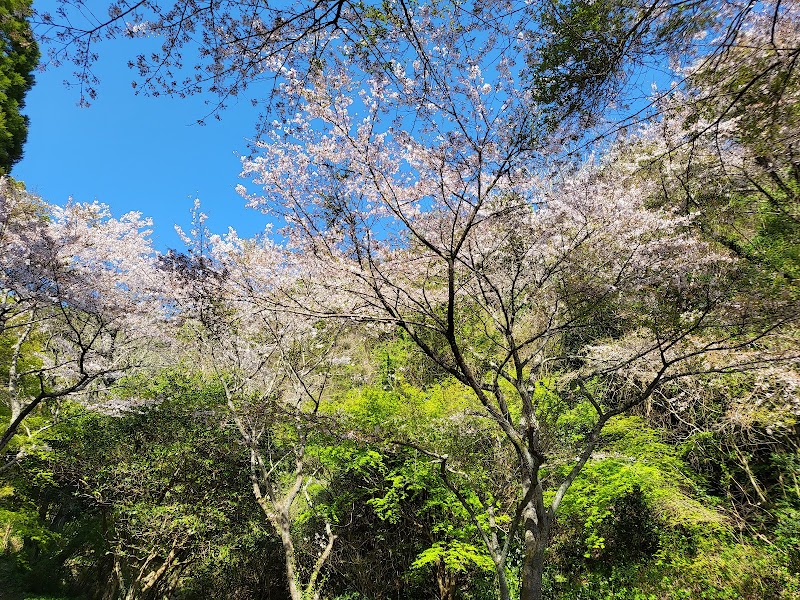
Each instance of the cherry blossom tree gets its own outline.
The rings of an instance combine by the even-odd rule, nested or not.
[[[784,427],[785,415],[800,414],[794,388],[799,376],[797,316],[800,267],[800,209],[797,192],[800,181],[797,117],[800,83],[795,67],[800,26],[796,5],[786,5],[781,13],[766,14],[756,11],[746,18],[724,54],[712,61],[698,60],[683,70],[686,87],[659,102],[660,121],[647,124],[617,143],[618,160],[640,171],[640,176],[659,182],[654,202],[692,216],[692,227],[701,237],[714,241],[740,259],[740,270],[751,297],[760,297],[796,323],[760,348],[785,360],[743,377],[750,379],[746,395],[732,390],[727,376],[711,376],[682,384],[680,395],[693,401],[674,401],[661,406],[684,430],[713,432],[715,451],[729,455],[729,470],[740,473],[740,480],[731,496],[737,498],[737,512],[764,510],[766,479],[753,465],[754,448],[769,448],[770,455],[787,446],[794,453],[794,440]],[[711,414],[698,399],[716,385],[725,390],[716,394],[724,408]],[[776,411],[761,427],[750,415],[768,402]]]
[[[90,11],[81,3],[59,0],[55,11],[38,11],[32,20],[38,38],[48,50],[50,64],[72,63],[77,67],[74,76],[84,105],[94,100],[99,82],[91,70],[107,39],[136,38],[129,65],[136,73],[135,89],[151,94],[207,95],[214,116],[233,99],[243,96],[262,105],[267,118],[270,107],[281,104],[280,94],[275,93],[287,60],[306,73],[331,68],[330,53],[356,52],[363,73],[392,72],[393,61],[406,61],[408,45],[414,46],[413,29],[420,33],[420,9],[431,12],[435,26],[478,38],[497,38],[505,56],[526,62],[523,78],[534,103],[543,109],[540,119],[550,133],[586,142],[595,138],[585,128],[598,126],[600,138],[658,113],[647,99],[655,71],[670,71],[682,88],[681,68],[698,58],[710,68],[729,57],[731,48],[740,45],[752,20],[763,20],[772,31],[778,30],[795,9],[793,2],[710,1],[670,2],[663,0],[609,0],[594,3],[585,0],[468,2],[437,0],[422,7],[404,0],[353,2],[349,0],[310,0],[295,3],[175,0],[159,4],[144,0],[111,2]],[[753,88],[781,70],[765,64],[763,70],[742,75],[741,87]],[[795,56],[799,47],[794,43],[781,49]],[[527,38],[526,48],[518,48],[517,37]],[[666,89],[658,95],[669,96],[674,90]],[[269,118],[262,124],[269,130]]]
[[[236,97],[248,94],[251,99],[270,97],[283,65],[289,60],[306,73],[322,68],[331,49],[351,49],[356,52],[365,71],[382,69],[394,59],[401,60],[402,46],[395,43],[416,16],[413,5],[405,2],[353,2],[349,0],[316,0],[294,4],[272,3],[245,3],[234,0],[210,4],[180,1],[160,6],[146,0],[109,3],[107,18],[66,2],[59,2],[56,11],[39,11],[32,20],[37,35],[49,49],[51,64],[73,63],[82,103],[89,104],[96,95],[99,82],[91,70],[105,40],[123,38],[159,39],[161,47],[148,47],[128,63],[139,74],[136,89],[155,95],[167,93],[181,97],[208,92],[213,114]],[[488,4],[464,5],[458,2],[438,3],[428,8],[438,25],[451,23],[458,30],[514,37],[529,27],[536,10],[504,0]],[[250,90],[258,83],[267,84],[262,89]]]
[[[281,542],[284,554],[288,591],[293,600],[321,598],[323,569],[330,557],[337,537],[328,518],[323,515],[324,532],[316,534],[313,541],[298,540],[296,523],[301,512],[315,512],[314,487],[321,479],[321,465],[312,452],[320,429],[320,409],[336,369],[341,326],[334,322],[321,322],[275,301],[291,290],[291,297],[302,304],[305,292],[296,267],[290,264],[285,251],[265,237],[243,241],[232,230],[224,237],[209,234],[203,224],[205,217],[196,207],[195,226],[189,235],[181,233],[190,251],[185,255],[170,254],[163,261],[165,268],[173,272],[176,308],[183,323],[177,343],[191,342],[191,361],[223,386],[229,416],[249,454],[249,470],[253,496]]]
[[[421,5],[403,32],[406,60],[392,62],[391,74],[351,72],[346,58],[308,78],[287,63],[281,88],[285,110],[260,148],[261,155],[244,162],[244,171],[263,189],[247,196],[252,205],[284,221],[282,232],[295,256],[303,256],[305,289],[320,288],[321,293],[285,304],[317,316],[374,322],[399,327],[445,372],[470,388],[513,452],[518,493],[507,523],[494,517],[498,507],[486,502],[481,511],[460,492],[448,456],[427,449],[440,463],[442,476],[470,513],[496,567],[498,597],[511,598],[508,574],[510,550],[522,539],[521,599],[538,599],[549,532],[562,499],[596,447],[609,420],[647,402],[656,390],[690,374],[760,365],[763,357],[747,350],[782,321],[760,314],[756,300],[737,290],[737,262],[723,250],[692,236],[690,216],[647,207],[656,187],[629,168],[591,160],[578,169],[559,168],[548,158],[559,146],[530,137],[539,124],[510,56],[526,47],[525,35],[508,47],[498,47],[498,40],[435,26],[435,10]],[[575,432],[578,443],[558,440],[553,426],[560,411],[583,402],[595,414],[590,430]],[[558,395],[559,403],[540,391],[543,385]]]
[[[629,160],[661,182],[662,201],[689,213],[697,213],[696,225],[708,236],[723,244],[736,254],[791,283],[797,279],[796,249],[800,241],[800,211],[796,191],[800,181],[800,158],[798,154],[797,106],[800,99],[800,79],[794,69],[798,54],[800,14],[793,4],[776,20],[759,12],[748,18],[725,54],[713,62],[699,60],[684,70],[688,86],[659,103],[664,118],[641,129],[622,143]]]
[[[156,339],[156,325],[163,320],[154,265],[154,253],[149,240],[149,221],[134,212],[114,220],[105,205],[71,203],[63,208],[46,204],[6,178],[0,179],[0,236],[4,250],[0,263],[2,302],[0,306],[0,333],[11,346],[8,367],[8,402],[10,421],[0,439],[0,449],[5,448],[24,423],[25,418],[42,404],[89,391],[94,386],[107,386],[128,369],[143,360],[143,341]]]

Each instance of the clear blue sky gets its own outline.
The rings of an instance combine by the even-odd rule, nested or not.
[[[12,175],[50,203],[63,204],[71,197],[78,201],[98,201],[108,204],[116,216],[135,209],[154,219],[155,243],[160,250],[181,245],[172,225],[188,226],[193,199],[200,198],[212,231],[224,232],[230,224],[243,235],[251,235],[263,229],[268,220],[262,213],[244,208],[244,201],[234,190],[241,170],[240,155],[247,153],[247,140],[253,135],[257,112],[248,102],[231,106],[223,113],[221,122],[209,118],[206,127],[195,124],[210,110],[199,97],[188,99],[136,96],[131,86],[134,74],[126,65],[135,50],[123,41],[103,44],[99,47],[100,60],[95,70],[101,81],[97,100],[88,108],[78,108],[78,91],[64,87],[63,80],[71,78],[73,67],[68,65],[36,74],[36,84],[27,95],[24,113],[30,117],[30,130],[22,161],[13,168]],[[47,2],[36,2],[36,6],[42,9]]]

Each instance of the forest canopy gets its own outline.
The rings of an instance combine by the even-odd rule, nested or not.
[[[92,598],[486,599],[797,598],[800,593],[798,330],[800,239],[798,132],[798,7],[796,3],[432,2],[197,3],[182,1],[164,7],[148,2],[112,4],[106,17],[79,21],[83,6],[64,2],[56,13],[31,17],[53,61],[74,61],[87,103],[96,93],[91,67],[104,38],[158,38],[161,49],[131,59],[141,88],[150,93],[206,94],[220,117],[230,97],[247,94],[261,102],[263,121],[251,155],[243,160],[241,196],[273,226],[252,239],[209,231],[198,203],[181,247],[158,253],[151,242],[151,222],[136,212],[117,218],[101,203],[52,206],[6,176],[0,182],[0,373],[2,377],[0,531],[4,531],[0,576],[20,599],[33,592]],[[643,97],[638,82],[669,68],[672,85]]]

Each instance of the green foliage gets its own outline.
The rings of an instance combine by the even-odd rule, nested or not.
[[[800,182],[790,168],[750,173],[750,182],[738,185],[757,188],[748,193],[718,195],[698,193],[694,201],[700,210],[703,226],[709,235],[752,264],[751,277],[758,277],[760,284],[777,292],[788,283],[796,284],[800,273],[800,207],[796,201],[800,192]]]
[[[559,519],[565,522],[576,521],[581,523],[584,539],[583,557],[598,560],[620,558],[628,551],[644,555],[653,555],[658,546],[656,532],[657,527],[678,530],[690,537],[712,533],[726,526],[724,518],[689,495],[696,487],[674,448],[664,442],[658,432],[650,428],[639,417],[620,417],[612,420],[604,431],[604,443],[584,468],[562,503]],[[620,535],[633,535],[639,538],[613,539]]]
[[[393,432],[393,439],[402,439],[403,435],[425,431],[436,434],[431,427],[458,413],[478,406],[473,393],[464,386],[451,379],[446,379],[423,390],[407,383],[401,374],[395,374],[391,386],[354,388],[330,407],[342,411],[356,428],[368,432],[380,431]]]
[[[550,33],[550,40],[536,56],[536,62],[531,63],[531,85],[537,101],[547,105],[556,105],[558,113],[551,116],[550,127],[554,127],[564,116],[578,113],[587,116],[597,102],[609,96],[609,88],[613,89],[623,67],[624,54],[623,49],[630,41],[630,14],[621,3],[615,1],[589,2],[582,1],[553,3],[540,16],[543,28]]]
[[[785,502],[774,508],[774,524],[769,525],[771,542],[765,545],[763,535],[755,538],[736,534],[735,519],[724,514],[722,502],[705,494],[707,481],[684,462],[686,449],[667,443],[665,432],[650,428],[641,417],[614,418],[604,433],[602,443],[563,501],[551,550],[551,559],[546,581],[554,597],[568,599],[617,599],[634,600],[700,598],[720,600],[739,598],[797,598],[800,566],[797,561],[797,510]],[[784,458],[786,475],[797,472],[792,460]]]
[[[328,485],[333,521],[340,525],[349,522],[354,530],[340,533],[339,551],[360,570],[383,572],[380,580],[401,582],[405,598],[424,597],[425,582],[441,576],[467,593],[486,582],[493,572],[494,566],[465,509],[440,478],[440,461],[403,444],[385,444],[387,437],[400,441],[409,438],[418,443],[431,442],[443,450],[457,450],[459,420],[450,420],[474,400],[464,387],[449,381],[435,384],[424,391],[409,385],[399,375],[388,389],[372,387],[350,392],[337,408],[349,416],[350,422],[376,443],[358,444],[353,441],[323,448],[320,457],[333,478]],[[381,592],[359,574],[350,577],[359,583],[356,587],[333,586],[344,597],[357,591],[369,596],[371,589],[377,598]],[[365,540],[350,537],[367,526],[369,540],[384,543],[367,557],[363,553]]]
[[[437,542],[419,555],[412,565],[412,569],[422,569],[443,564],[445,569],[457,573],[466,573],[472,568],[491,574],[494,569],[494,564],[483,548],[456,540],[448,542]]]
[[[29,499],[20,497],[10,485],[0,489],[0,534],[3,538],[4,545],[3,552],[14,554],[20,567],[27,568],[29,557],[19,551],[26,545],[31,545],[39,551],[44,551],[59,538],[56,533],[48,529],[40,520],[37,508]]]
[[[21,568],[30,572],[31,589],[41,591],[107,589],[128,589],[174,554],[184,587],[191,589],[192,574],[211,579],[210,571],[225,572],[229,564],[243,564],[240,544],[249,537],[258,537],[252,523],[260,517],[249,493],[244,458],[230,430],[224,427],[226,413],[222,391],[174,371],[155,377],[136,377],[127,379],[112,404],[118,407],[130,402],[131,410],[115,417],[64,405],[58,426],[49,428],[43,436],[49,450],[26,456],[16,470],[14,496],[20,497],[13,509],[13,536],[20,541],[14,551]],[[153,589],[165,594],[176,581],[169,568]],[[252,573],[251,567],[242,567],[242,575]]]
[[[47,428],[0,497],[0,521],[11,525],[16,577],[36,578],[43,592],[74,591],[69,578],[97,572],[95,586],[109,585],[114,559],[125,574],[133,572],[142,559],[132,542],[162,553],[177,539],[196,561],[180,580],[185,598],[272,587],[277,598],[283,593],[280,548],[251,501],[241,448],[224,428],[227,413],[221,389],[198,378],[171,372],[158,377],[128,378],[116,402],[135,398],[149,401],[121,417],[110,417],[64,405],[58,427]],[[798,591],[798,458],[793,452],[774,452],[764,459],[753,453],[754,468],[774,473],[768,492],[775,501],[762,525],[771,543],[736,533],[736,521],[724,514],[720,500],[709,496],[716,471],[702,465],[729,463],[713,432],[692,435],[682,446],[670,442],[669,432],[652,428],[642,416],[624,416],[608,422],[600,445],[563,501],[550,551],[545,584],[553,598],[631,600],[796,598]],[[404,444],[407,439],[449,454],[448,462],[465,471],[450,474],[480,515],[480,499],[496,506],[501,527],[506,523],[500,498],[493,498],[505,460],[503,453],[484,446],[488,430],[468,412],[477,408],[471,391],[446,378],[421,389],[405,381],[405,359],[383,362],[391,384],[352,389],[327,407],[353,429],[350,440],[315,435],[307,457],[319,464],[319,481],[309,488],[315,508],[303,507],[295,525],[304,550],[312,551],[320,513],[334,525],[338,536],[328,588],[341,597],[379,597],[388,589],[402,589],[406,598],[427,598],[436,577],[449,576],[464,598],[488,598],[494,567],[468,514],[439,477],[440,461]],[[591,405],[555,394],[555,380],[538,384],[534,394],[537,409],[553,434],[551,443],[567,450],[578,446],[597,419]],[[726,379],[724,389],[733,395],[749,393],[753,382],[743,376]],[[274,444],[291,443],[291,427],[277,428]],[[775,416],[767,409],[759,419],[768,424]]]

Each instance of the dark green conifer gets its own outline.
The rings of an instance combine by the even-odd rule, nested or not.
[[[28,118],[20,113],[24,105],[24,97],[34,82],[33,70],[36,68],[40,54],[28,20],[31,10],[31,0],[0,0],[0,175],[9,173],[13,165],[21,159],[28,131]]]

